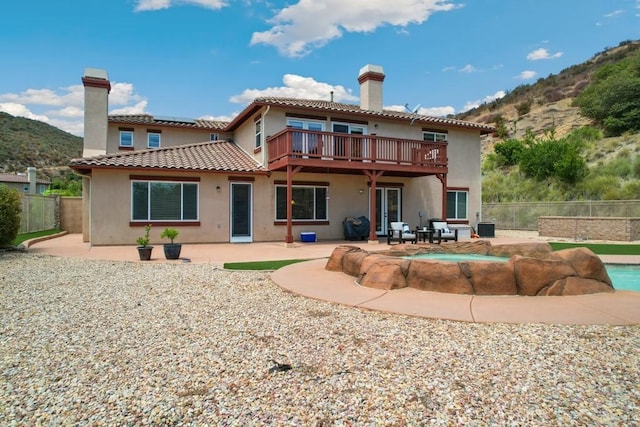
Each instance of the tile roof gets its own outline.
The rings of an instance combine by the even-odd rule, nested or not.
[[[148,114],[130,115],[109,115],[109,123],[138,124],[206,129],[214,131],[233,131],[245,120],[259,108],[267,105],[300,109],[318,112],[337,113],[346,113],[363,117],[384,118],[394,120],[403,120],[427,126],[432,125],[449,126],[479,130],[483,133],[490,133],[495,131],[494,127],[489,125],[442,117],[435,117],[391,110],[378,111],[361,109],[359,105],[318,100],[272,97],[258,97],[252,103],[230,122],[199,119],[190,119],[171,117],[153,116]]]
[[[477,129],[484,133],[489,133],[495,131],[494,127],[489,125],[442,117],[435,117],[391,110],[378,111],[361,109],[359,105],[347,104],[328,101],[290,98],[268,97],[261,97],[255,99],[244,111],[229,124],[229,130],[231,130],[245,120],[245,116],[254,112],[257,107],[270,105],[273,106],[294,108],[315,111],[355,114],[364,117],[369,117],[411,121],[420,125],[430,125],[451,126],[472,129]]]
[[[234,143],[229,141],[215,141],[183,145],[163,148],[108,154],[85,158],[73,159],[70,164],[71,168],[80,170],[104,167],[105,168],[161,169],[163,170],[198,171],[243,172],[255,173],[268,171],[264,167]]]
[[[0,182],[23,183],[29,183],[29,179],[27,175],[23,175],[8,173],[0,173]],[[37,184],[51,184],[50,180],[45,180],[37,178],[36,181]]]
[[[139,124],[176,127],[205,129],[219,131],[224,130],[229,122],[201,119],[190,119],[173,117],[155,116],[147,114],[141,114],[137,115],[108,115],[108,121],[112,123],[135,124]]]

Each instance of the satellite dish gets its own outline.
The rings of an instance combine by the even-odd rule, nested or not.
[[[408,104],[409,103],[405,104],[405,108],[410,114],[414,115],[410,123],[410,125],[414,125],[413,124],[417,118],[417,112],[419,109],[421,105],[422,104],[417,104],[412,110],[410,109]]]

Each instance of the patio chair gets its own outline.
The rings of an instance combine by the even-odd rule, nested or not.
[[[432,221],[431,225],[434,231],[434,240],[438,240],[436,241],[440,244],[442,240],[447,241],[451,240],[458,241],[458,229],[449,229],[447,222],[439,221]]]
[[[400,243],[404,243],[408,241],[412,243],[417,243],[417,236],[415,232],[412,232],[408,224],[403,222],[390,222],[388,229],[388,243],[390,246],[392,241],[396,241]]]

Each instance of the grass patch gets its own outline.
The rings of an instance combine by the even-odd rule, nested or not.
[[[291,259],[289,260],[258,261],[252,262],[242,262],[224,263],[223,268],[231,270],[276,270],[285,266],[296,263],[301,262],[308,261],[308,259]]]
[[[16,246],[25,241],[31,239],[40,237],[47,236],[59,233],[61,231],[58,229],[49,229],[51,230],[46,230],[35,232],[19,234],[12,242],[12,245]]]
[[[621,245],[619,244],[606,244],[584,243],[549,242],[554,251],[565,249],[583,247],[587,248],[598,255],[640,255],[640,245],[636,244]]]

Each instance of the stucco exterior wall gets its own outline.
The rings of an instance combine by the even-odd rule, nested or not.
[[[221,140],[228,138],[230,134],[203,129],[196,129],[173,127],[162,127],[155,125],[132,125],[124,123],[110,123],[108,128],[107,137],[107,152],[110,153],[121,151],[119,144],[120,140],[120,128],[127,128],[134,129],[134,150],[141,150],[148,149],[147,142],[147,130],[161,130],[161,148],[192,143],[197,143],[210,141],[210,133],[218,133]]]

